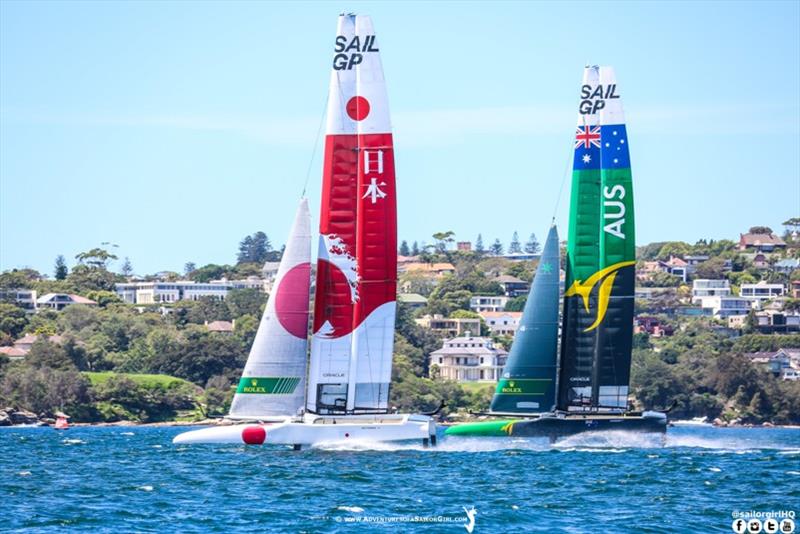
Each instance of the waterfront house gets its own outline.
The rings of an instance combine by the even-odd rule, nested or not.
[[[455,273],[455,267],[450,263],[443,262],[439,263],[409,263],[401,265],[398,265],[398,273],[419,274],[438,279],[443,277]]]
[[[493,281],[498,283],[502,288],[504,295],[513,298],[522,295],[527,295],[530,288],[530,283],[513,276],[504,274],[495,278]]]
[[[463,382],[496,382],[499,378],[505,365],[508,353],[501,347],[495,345],[490,338],[482,337],[473,337],[467,331],[464,336],[445,340],[442,348],[431,353],[429,362],[431,376],[439,379]]]
[[[423,296],[416,293],[402,293],[398,294],[398,301],[403,303],[413,310],[418,309],[423,307],[427,305],[428,299]]]
[[[81,296],[72,294],[56,293],[48,293],[36,299],[36,308],[49,308],[57,311],[61,311],[67,306],[76,304],[81,305],[96,306],[97,302]]]
[[[800,280],[795,280],[791,282],[791,292],[792,298],[800,298]]]
[[[646,333],[654,337],[673,336],[674,330],[672,326],[662,324],[659,318],[651,316],[639,316],[634,318],[634,333]]]
[[[777,235],[773,233],[766,234],[758,233],[748,233],[746,234],[740,234],[739,250],[748,252],[771,253],[780,250],[784,250],[787,244]]]
[[[739,296],[752,301],[759,308],[767,301],[784,296],[785,292],[785,286],[780,283],[768,283],[762,280],[754,284],[741,284]]]

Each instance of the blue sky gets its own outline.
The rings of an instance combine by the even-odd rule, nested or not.
[[[400,239],[425,240],[435,231],[454,230],[458,239],[509,240],[516,229],[523,238],[534,231],[542,241],[554,211],[565,234],[569,184],[556,204],[569,160],[582,67],[585,63],[615,65],[626,112],[636,195],[637,242],[733,238],[754,224],[774,227],[800,212],[800,6],[797,2],[625,3],[399,3],[25,2],[0,1],[0,269],[29,266],[51,274],[55,255],[64,254],[72,265],[75,254],[108,241],[118,244],[117,254],[130,257],[136,273],[182,269],[183,263],[233,263],[239,239],[262,229],[277,243],[283,243],[306,177],[326,95],[337,13],[346,10],[373,16],[387,80],[395,136]],[[308,191],[314,215],[318,211],[321,168],[319,150],[312,164]]]

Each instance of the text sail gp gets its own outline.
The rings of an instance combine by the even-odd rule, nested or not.
[[[364,58],[363,54],[370,52],[380,52],[376,44],[376,35],[354,36],[350,39],[343,35],[336,36],[334,51],[336,52],[333,59],[333,70],[350,70],[363,62]]]

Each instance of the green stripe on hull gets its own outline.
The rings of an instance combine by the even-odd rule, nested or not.
[[[242,394],[275,394],[277,395],[293,393],[300,381],[300,377],[242,377],[237,388],[237,393]]]
[[[444,435],[471,436],[509,436],[508,432],[512,423],[519,420],[501,420],[497,421],[488,421],[458,424],[447,428]]]

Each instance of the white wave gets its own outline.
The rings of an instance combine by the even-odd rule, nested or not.
[[[21,471],[17,474],[20,476],[29,476],[32,474],[31,471]]]
[[[363,513],[364,509],[360,507],[356,506],[340,506],[336,508],[338,509],[337,510],[345,511],[353,513]]]
[[[149,492],[153,491],[154,487],[151,485],[145,485],[137,487],[137,489],[144,491]]]
[[[158,444],[151,446],[154,448],[162,448],[162,445]]]
[[[777,454],[786,455],[796,455],[800,454],[800,449],[786,449],[788,450],[781,451]]]
[[[719,468],[715,467],[712,467],[707,469],[710,471],[713,472],[719,472],[723,471]]]
[[[800,472],[798,471],[788,471],[785,473],[792,475],[800,475]]]
[[[61,442],[67,445],[82,444],[86,443],[83,440],[79,439],[65,439]]]
[[[121,432],[120,435],[127,436],[131,436],[135,435],[134,432]]]

